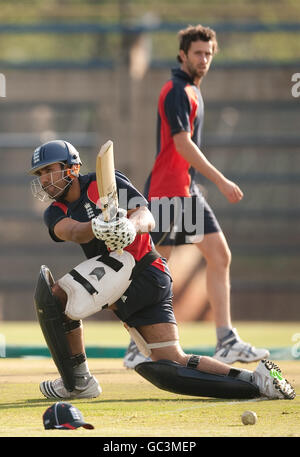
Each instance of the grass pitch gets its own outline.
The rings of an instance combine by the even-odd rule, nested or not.
[[[12,359],[0,358],[0,437],[159,437],[300,437],[300,398],[298,394],[294,400],[247,400],[240,401],[198,397],[183,396],[160,390],[143,379],[134,371],[123,368],[122,359],[89,359],[89,367],[101,384],[103,391],[100,397],[94,399],[70,401],[81,410],[86,421],[96,426],[94,430],[79,429],[70,431],[58,430],[44,430],[42,422],[42,414],[54,401],[45,399],[39,391],[38,384],[45,379],[55,379],[57,375],[56,367],[51,359]],[[296,389],[297,394],[300,390],[300,361],[277,361],[283,372]],[[256,424],[246,426],[241,423],[241,414],[246,410],[254,410],[259,418]],[[257,345],[257,326],[249,325],[243,329],[253,344]],[[1,332],[12,342],[10,331],[1,326]],[[91,335],[87,324],[86,329],[86,341],[95,343]],[[287,326],[286,335],[291,336],[297,325]],[[91,328],[98,326],[98,335],[104,334],[101,332],[102,324],[91,323]],[[110,338],[114,333],[114,327],[120,323],[113,323],[110,332]],[[257,363],[247,365],[247,369],[255,369]],[[32,343],[36,338],[31,329],[32,340],[25,343]],[[188,336],[183,344],[192,344]],[[203,325],[199,324],[197,333],[203,329]],[[129,341],[125,332],[124,343]],[[268,333],[268,325],[266,325],[265,338]],[[181,334],[186,334],[183,325]],[[32,324],[38,334],[38,327]],[[111,341],[119,345],[121,341]],[[20,332],[17,336],[21,342]],[[279,344],[278,337],[274,343]],[[191,335],[189,330],[186,335]],[[265,343],[265,347],[271,346]]]

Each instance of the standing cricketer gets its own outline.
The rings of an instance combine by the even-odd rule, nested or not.
[[[179,32],[179,49],[178,60],[181,68],[172,69],[172,78],[164,84],[159,95],[157,129],[157,153],[154,165],[146,184],[145,195],[150,203],[152,212],[157,214],[156,221],[157,228],[151,234],[157,250],[164,258],[169,259],[174,246],[193,243],[200,251],[206,262],[207,291],[210,304],[213,310],[217,337],[217,343],[214,358],[229,364],[236,362],[253,362],[269,356],[268,350],[256,348],[241,340],[231,321],[230,288],[230,273],[231,253],[224,234],[216,217],[195,182],[195,172],[199,172],[216,185],[219,190],[231,204],[237,204],[243,197],[243,193],[237,184],[228,179],[208,161],[201,149],[201,135],[204,118],[204,105],[200,89],[201,83],[208,71],[218,47],[215,31],[207,27],[199,25],[189,27]],[[132,368],[142,359],[132,340],[123,362],[126,367]],[[163,217],[167,211],[169,216],[167,228]],[[196,225],[194,232],[185,229]],[[161,212],[157,211],[158,202],[161,202]],[[196,213],[203,215],[197,222]]]

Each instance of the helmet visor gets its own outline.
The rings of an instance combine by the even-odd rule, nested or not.
[[[66,170],[58,170],[43,175],[32,180],[31,185],[31,189],[33,196],[44,202],[45,201],[53,200],[59,198],[63,194],[66,189],[70,185],[72,181],[66,174]]]

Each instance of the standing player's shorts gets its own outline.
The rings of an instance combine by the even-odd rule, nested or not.
[[[151,200],[149,207],[154,217],[156,223],[155,230],[151,232],[151,236],[155,245],[170,246],[175,246],[202,242],[204,235],[212,233],[220,232],[221,228],[213,211],[200,192],[189,197],[176,197],[170,198],[164,197],[160,199]]]
[[[166,273],[151,265],[143,270],[132,282],[121,298],[116,303],[117,308],[114,312],[120,320],[126,323],[130,327],[137,327],[145,325],[151,325],[159,323],[171,323],[176,324],[176,320],[173,312],[172,297],[173,299],[172,280],[166,265]]]

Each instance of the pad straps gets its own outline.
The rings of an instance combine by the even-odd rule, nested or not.
[[[194,368],[196,369],[200,360],[200,356],[195,355],[191,355],[188,361],[186,366],[189,368]]]
[[[97,261],[100,261],[111,268],[115,271],[117,272],[123,267],[123,263],[113,257],[111,257],[110,258],[109,253],[108,253],[101,255],[98,259],[97,257]]]
[[[89,281],[85,278],[78,272],[74,269],[72,269],[69,273],[73,278],[74,280],[78,282],[92,295],[96,293],[97,295],[98,293],[98,292]]]

